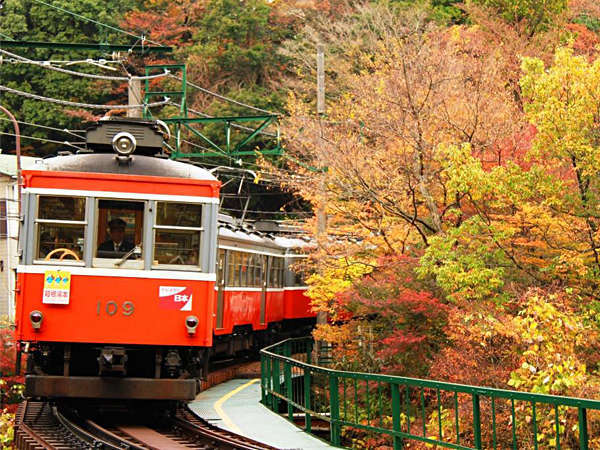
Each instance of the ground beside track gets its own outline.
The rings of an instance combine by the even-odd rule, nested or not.
[[[230,380],[201,392],[193,402],[189,403],[190,409],[213,425],[281,449],[317,449],[332,448],[330,445],[306,433],[282,417],[260,404],[260,384],[259,379],[248,380],[239,378]]]

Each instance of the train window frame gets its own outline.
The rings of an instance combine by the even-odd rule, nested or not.
[[[133,199],[118,197],[97,197],[93,198],[94,202],[93,211],[93,232],[90,237],[92,245],[91,246],[92,251],[91,264],[91,268],[116,269],[145,270],[145,260],[144,256],[146,251],[147,241],[145,231],[148,225],[149,220],[147,215],[148,203],[148,199],[138,198]],[[99,229],[100,201],[112,201],[138,203],[143,204],[142,215],[142,230],[141,234],[142,238],[141,246],[142,250],[142,257],[139,259],[127,260],[118,265],[122,258],[105,258],[97,256],[97,246]]]
[[[152,202],[152,211],[154,212],[152,220],[151,264],[151,268],[157,270],[173,270],[202,272],[202,261],[205,232],[205,228],[202,223],[205,219],[204,215],[205,213],[206,204],[202,203],[170,200],[158,200]],[[156,253],[157,233],[162,232],[194,232],[198,233],[197,260],[197,264],[181,264],[161,263],[157,262]],[[158,214],[159,204],[186,205],[200,207],[200,213],[201,225],[199,227],[191,226],[164,225],[158,224]]]
[[[88,212],[88,197],[79,195],[51,194],[36,194],[35,201],[33,219],[34,236],[32,260],[33,264],[67,266],[85,267],[87,258],[87,247],[86,243],[88,239],[90,218]],[[58,259],[51,259],[39,258],[41,241],[40,237],[41,229],[40,225],[50,224],[79,226],[83,228],[83,234],[81,248],[81,255],[79,260],[67,259],[60,260]],[[84,211],[83,220],[72,220],[40,218],[40,198],[66,198],[83,199],[84,203]]]
[[[284,255],[277,256],[273,255],[270,262],[269,271],[268,287],[271,289],[284,289]]]
[[[237,251],[226,249],[227,254],[226,258],[227,262],[227,276],[225,279],[225,287],[235,287],[235,283],[237,278],[236,273],[236,269]]]

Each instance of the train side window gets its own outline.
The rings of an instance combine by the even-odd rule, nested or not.
[[[279,257],[272,257],[271,267],[270,272],[269,286],[275,288],[279,288],[283,287],[283,258]]]
[[[36,255],[38,260],[65,261],[78,261],[83,259],[84,238],[86,225],[85,212],[86,199],[79,197],[51,196],[39,196],[37,217],[35,221],[37,229],[37,248]]]
[[[242,254],[238,251],[234,252],[235,256],[234,263],[235,263],[234,270],[234,281],[233,286],[238,287],[242,286],[242,269],[243,265],[242,260]]]
[[[228,255],[227,256],[227,262],[228,266],[227,275],[226,286],[230,287],[235,285],[235,267],[236,267],[235,263],[235,259],[237,255],[237,252],[229,250],[227,250]]]
[[[240,261],[240,281],[239,286],[244,287],[248,287],[248,266],[249,260],[248,255],[249,254],[240,252],[239,256],[240,258],[239,263]]]
[[[202,205],[198,204],[167,202],[157,202],[156,213],[156,220],[154,226],[154,265],[174,266],[193,266],[197,270],[200,263],[200,248],[202,228]]]
[[[248,287],[262,287],[262,255],[254,254],[249,254],[249,264]]]

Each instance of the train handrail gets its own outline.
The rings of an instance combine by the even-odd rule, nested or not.
[[[589,449],[591,424],[596,431],[600,428],[600,401],[581,398],[518,391],[380,374],[342,371],[315,365],[313,338],[291,338],[261,349],[261,403],[278,413],[287,403],[287,416],[292,421],[296,412],[304,413],[305,430],[311,432],[313,418],[328,423],[331,444],[342,445],[342,431],[362,430],[375,440],[387,435],[393,442],[394,449],[403,449],[404,443],[417,440],[433,446],[460,449],[505,448],[548,448],[572,448]],[[600,443],[600,433],[596,438],[594,446]],[[592,421],[588,420],[588,414],[593,414]]]

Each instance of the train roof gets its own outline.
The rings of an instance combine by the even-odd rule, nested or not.
[[[211,181],[219,181],[208,170],[189,164],[168,159],[139,155],[135,155],[125,164],[120,163],[114,154],[104,153],[91,153],[59,156],[44,159],[35,164],[35,170],[80,172],[128,175],[140,175],[166,177]]]
[[[255,229],[251,223],[237,224],[228,216],[219,213],[219,238],[238,242],[248,246],[268,247],[277,249],[284,252],[291,250],[300,250],[309,248],[314,246],[314,242],[307,238],[277,235],[270,233],[265,233]]]

